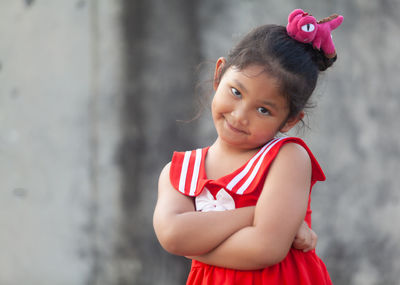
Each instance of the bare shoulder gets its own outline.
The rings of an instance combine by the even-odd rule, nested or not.
[[[171,164],[171,162],[170,162],[166,164],[162,170],[159,177],[159,182],[163,181],[163,182],[167,180],[168,182],[169,180],[169,176]]]
[[[161,192],[165,192],[168,189],[172,189],[172,187],[170,179],[170,174],[171,162],[170,162],[165,165],[160,174],[158,182],[158,187],[159,195]]]
[[[308,153],[306,149],[301,145],[297,143],[292,142],[288,142],[283,145],[280,150],[280,154],[285,153],[288,155],[294,155],[299,157],[303,157],[305,159],[310,160],[309,154]]]
[[[296,143],[285,143],[281,148],[275,160],[279,160],[285,163],[295,164],[297,166],[310,167],[311,169],[311,160],[309,155],[306,149],[302,146]]]
[[[191,197],[183,195],[183,194],[175,189],[172,184],[170,178],[170,174],[171,162],[168,162],[161,172],[158,183],[158,198],[157,207],[169,212],[179,213],[187,211],[193,211],[194,209],[193,199]]]
[[[298,177],[303,177],[307,180],[311,178],[312,168],[311,160],[309,155],[306,149],[297,143],[292,143],[290,142],[283,145],[280,149],[274,161],[271,166],[271,173],[279,173],[286,176],[290,175],[291,178]]]

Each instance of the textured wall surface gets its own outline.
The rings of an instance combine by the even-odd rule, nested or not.
[[[72,0],[0,0],[0,246],[0,285],[91,284],[183,284],[188,271],[188,260],[167,254],[157,243],[152,228],[152,215],[157,193],[157,179],[162,168],[170,159],[173,150],[185,150],[210,144],[216,138],[209,112],[205,111],[200,119],[188,123],[178,122],[195,117],[197,100],[209,87],[210,72],[216,59],[224,55],[250,28],[267,23],[285,24],[288,13],[295,8],[309,10],[319,19],[337,11],[346,18],[334,35],[339,57],[335,65],[322,76],[314,97],[317,107],[309,112],[310,129],[300,133],[309,144],[327,175],[327,181],[316,185],[313,195],[313,227],[320,236],[317,251],[325,262],[336,285],[400,284],[400,228],[396,225],[400,215],[400,193],[396,179],[400,169],[400,122],[397,117],[400,107],[400,65],[397,61],[400,56],[399,22],[400,4],[397,0],[357,1],[338,0],[332,1],[298,0],[267,1],[257,0],[208,0],[198,1],[176,0]]]
[[[118,37],[120,4],[107,1],[13,1],[1,0],[0,5],[0,165],[0,242],[2,250],[0,256],[0,285],[94,284],[101,279],[104,284],[113,284],[115,268],[113,258],[118,231],[120,204],[120,180],[115,155],[120,135],[119,120],[122,76],[120,59],[122,42]]]

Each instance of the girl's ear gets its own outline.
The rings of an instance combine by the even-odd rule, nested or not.
[[[218,87],[220,82],[221,77],[221,73],[224,66],[226,62],[225,58],[221,57],[217,60],[214,74],[213,87],[215,91]]]
[[[280,131],[281,133],[285,133],[287,132],[295,126],[298,122],[304,118],[304,111],[302,111],[298,113],[298,115],[288,119],[285,123],[281,128]]]

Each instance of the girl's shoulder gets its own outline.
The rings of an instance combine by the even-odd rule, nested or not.
[[[311,161],[312,169],[312,181],[324,181],[326,178],[324,173],[321,167],[316,158],[308,146],[301,138],[295,137],[282,137],[276,143],[271,153],[272,159],[274,159],[280,152],[283,154],[282,150],[285,149],[284,155],[289,155],[287,156],[295,155],[302,156],[307,155]]]

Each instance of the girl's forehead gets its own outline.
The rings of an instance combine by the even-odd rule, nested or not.
[[[249,94],[252,93],[255,99],[262,100],[266,98],[269,100],[279,101],[279,105],[286,108],[288,104],[286,96],[283,96],[279,80],[274,76],[270,75],[270,74],[263,66],[257,65],[251,65],[245,68],[241,69],[234,66],[229,68],[226,73],[227,79],[238,87],[242,91]]]
[[[269,88],[274,88],[279,89],[279,82],[277,78],[269,73],[263,66],[255,65],[251,65],[244,68],[240,69],[234,66],[230,67],[225,74],[232,79],[241,81],[243,85],[257,85],[261,87],[264,85],[269,86]]]
[[[250,78],[255,77],[256,77],[265,73],[265,74],[269,76],[264,67],[259,65],[250,65],[240,69],[235,66],[230,67],[230,68],[233,72],[240,73],[245,76]]]

